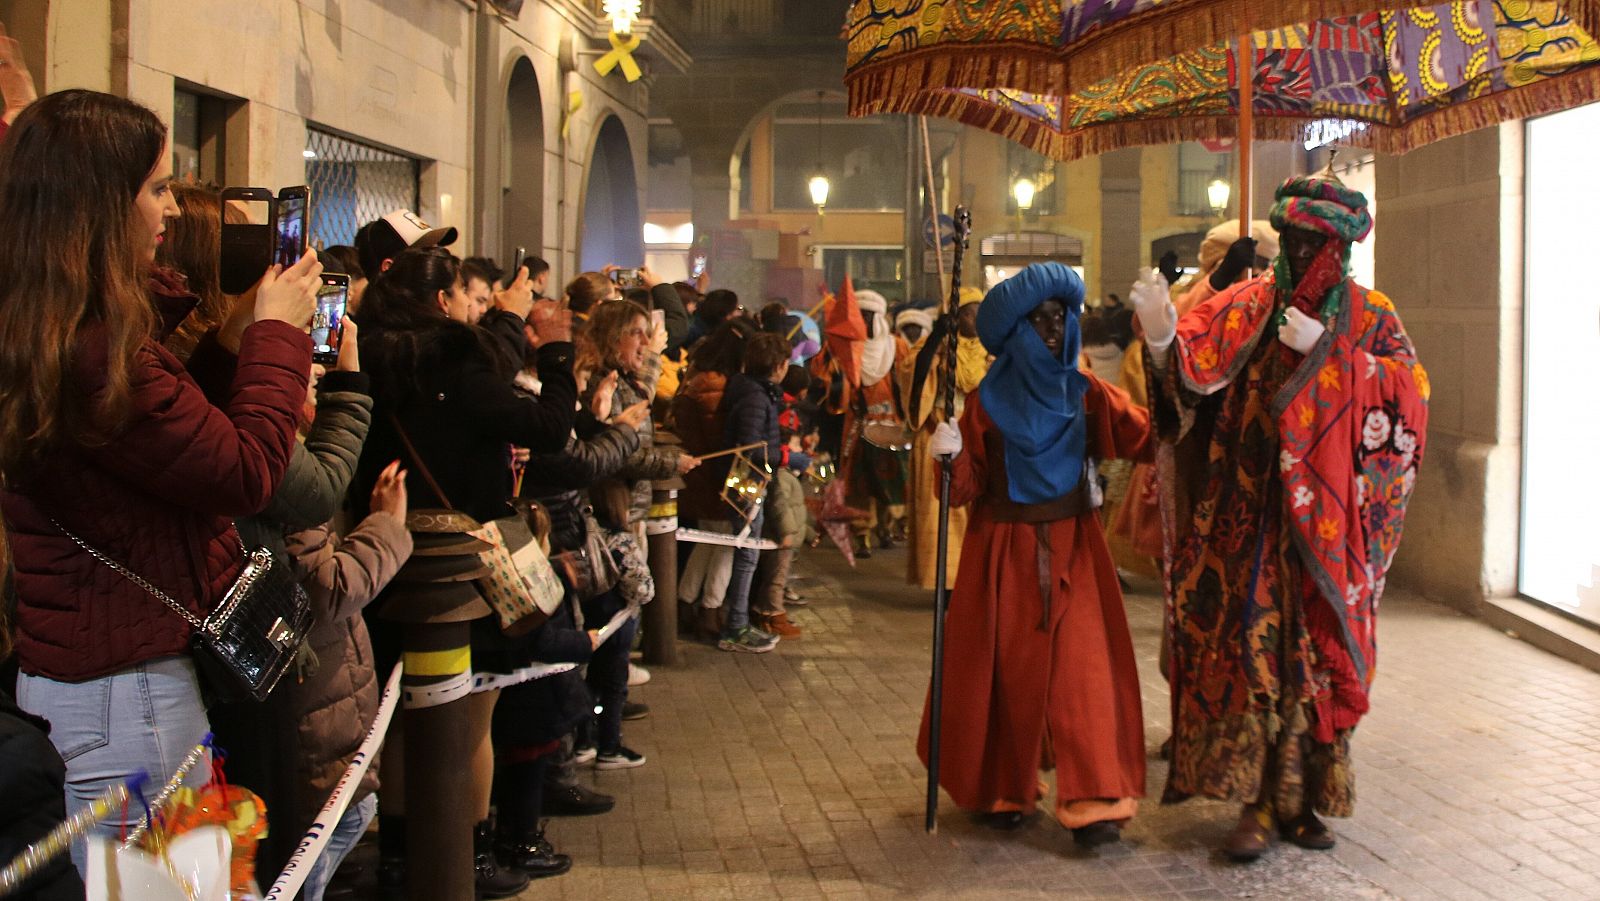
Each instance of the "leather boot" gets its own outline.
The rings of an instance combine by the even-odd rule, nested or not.
[[[499,868],[494,851],[494,831],[490,820],[478,822],[474,829],[475,886],[477,897],[481,899],[494,899],[511,897],[521,892],[529,883],[528,876],[513,868]]]
[[[1268,807],[1257,804],[1243,806],[1235,827],[1224,843],[1224,852],[1235,862],[1253,862],[1268,850],[1272,841],[1273,815]]]
[[[535,879],[561,875],[571,869],[572,859],[567,855],[557,853],[545,836],[545,831],[542,824],[538,829],[523,832],[517,841],[505,850],[508,865],[522,871],[531,879]]]

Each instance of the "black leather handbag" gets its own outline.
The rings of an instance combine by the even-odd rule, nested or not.
[[[262,547],[250,552],[238,539],[245,565],[216,608],[202,620],[164,592],[93,547],[52,519],[56,527],[86,552],[168,606],[191,626],[191,653],[202,682],[214,701],[265,700],[294,660],[311,627],[313,618],[309,597],[285,566],[277,566],[270,550]]]

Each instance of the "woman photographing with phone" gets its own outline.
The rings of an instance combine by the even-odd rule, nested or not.
[[[269,270],[260,283],[227,403],[214,408],[174,356],[157,343],[196,305],[181,281],[153,264],[168,221],[176,217],[165,125],[146,107],[106,94],[77,90],[51,94],[25,109],[0,143],[0,221],[23,240],[0,242],[0,445],[1,508],[11,543],[21,706],[52,721],[51,739],[66,761],[68,809],[76,809],[141,769],[163,781],[209,729],[190,648],[191,626],[152,594],[92,556],[82,545],[95,548],[202,618],[215,607],[243,567],[243,552],[232,520],[258,512],[275,492],[289,462],[310,368],[309,322],[321,267],[310,254],[285,271]],[[189,781],[204,781],[204,766]]]

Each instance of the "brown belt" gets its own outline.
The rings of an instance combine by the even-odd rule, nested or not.
[[[994,521],[1001,522],[1039,523],[1071,518],[1096,510],[1098,506],[1086,483],[1081,483],[1078,487],[1067,494],[1053,500],[1036,504],[1022,504],[991,491],[984,494],[984,501]]]

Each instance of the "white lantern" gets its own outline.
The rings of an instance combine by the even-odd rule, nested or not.
[[[1231,194],[1231,186],[1225,179],[1217,178],[1207,185],[1207,193],[1210,206],[1217,215],[1221,215],[1227,208]]]
[[[603,7],[604,14],[610,19],[613,32],[620,34],[630,34],[633,23],[640,17],[642,0],[604,0]]]
[[[1020,178],[1012,185],[1012,192],[1019,212],[1031,209],[1037,190],[1035,183],[1029,178]]]
[[[813,203],[819,210],[826,206],[831,187],[829,180],[824,176],[819,174],[811,178],[808,183],[809,191]]]

